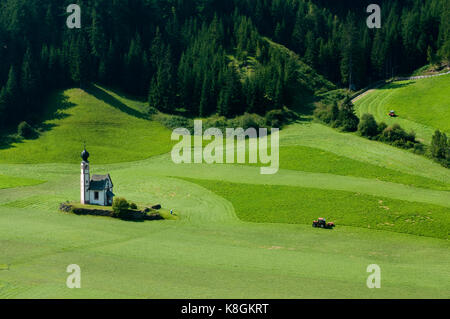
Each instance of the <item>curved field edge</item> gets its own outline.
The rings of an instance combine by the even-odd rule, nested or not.
[[[297,145],[292,146],[280,146],[280,168],[284,169],[308,172],[322,173],[345,176],[361,177],[383,181],[413,186],[446,191],[450,190],[450,182],[447,183],[416,175],[404,173],[391,169],[343,156],[317,148]],[[263,164],[253,164],[259,166],[267,166]]]
[[[174,173],[208,176],[211,172],[220,171],[222,176],[260,179],[258,170],[252,167],[214,166],[195,165],[184,167],[170,164],[165,155],[139,162],[94,166],[96,170],[111,172],[119,194],[140,204],[159,203],[180,213],[181,219],[177,221],[134,223],[89,216],[77,216],[58,212],[58,203],[79,196],[79,166],[74,164],[0,165],[1,168],[31,176],[50,176],[48,184],[24,188],[9,189],[0,191],[0,244],[2,248],[0,263],[9,269],[1,271],[0,292],[2,298],[257,298],[447,298],[450,290],[447,282],[442,280],[448,273],[448,242],[436,239],[362,228],[341,226],[330,232],[318,232],[309,225],[273,224],[245,222],[236,219],[234,207],[230,202],[200,185],[187,181],[165,176]],[[82,269],[83,289],[74,291],[65,287],[67,264],[78,263]],[[366,267],[375,262],[383,269],[383,289],[370,290],[365,285],[367,277]]]
[[[318,123],[304,123],[290,125],[281,131],[280,136],[280,146],[287,146],[299,145],[316,148],[355,160],[387,168],[393,170],[412,175],[416,175],[435,180],[448,184],[450,180],[450,171],[439,164],[423,156],[379,142],[369,140],[353,134],[340,132],[334,129]]]
[[[235,208],[237,216],[243,221],[267,223],[310,224],[319,217],[325,217],[339,225],[343,225],[398,232],[444,239],[448,239],[450,217],[448,216],[449,208],[440,206],[392,199],[379,196],[372,196],[354,192],[335,191],[312,188],[272,185],[260,185],[222,182],[207,180],[185,179],[204,187],[231,202]],[[255,194],[258,194],[258,200],[255,200]]]
[[[377,121],[384,121],[389,125],[397,123],[406,129],[415,131],[418,138],[429,144],[436,128],[450,134],[450,98],[448,93],[450,92],[450,74],[438,77],[416,80],[393,82],[371,92],[354,103],[358,117],[365,113],[370,113],[374,115]],[[396,118],[391,118],[386,114],[391,110],[395,110],[398,115]]]

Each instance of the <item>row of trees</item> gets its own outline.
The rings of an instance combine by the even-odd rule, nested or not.
[[[359,119],[356,115],[354,110],[354,106],[349,96],[346,96],[340,104],[339,106],[336,100],[330,105],[325,104],[321,103],[318,103],[314,112],[315,117],[327,124],[335,128],[338,128],[345,132],[353,132],[357,131],[359,123]]]
[[[133,95],[147,97],[151,106],[169,113],[184,112],[191,115],[208,115],[213,113],[228,116],[250,112],[264,113],[270,110],[301,104],[303,99],[321,88],[330,88],[329,84],[301,63],[297,56],[287,53],[263,37],[267,37],[288,47],[307,63],[334,83],[359,87],[377,79],[401,72],[408,72],[426,63],[428,58],[435,60],[449,60],[449,15],[448,0],[407,0],[381,1],[383,16],[383,28],[370,31],[365,24],[366,16],[365,7],[342,4],[339,11],[328,10],[322,1],[300,0],[131,0],[113,1],[106,6],[101,0],[78,1],[82,9],[82,29],[69,30],[66,26],[65,8],[73,1],[47,0],[5,0],[0,3],[0,118],[2,125],[15,125],[22,120],[33,121],[42,110],[43,100],[51,90],[69,86],[85,86],[88,82],[95,81],[118,88]]]

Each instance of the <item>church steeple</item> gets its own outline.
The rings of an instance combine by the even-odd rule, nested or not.
[[[86,144],[84,144],[84,149],[81,154],[81,158],[82,158],[84,162],[89,162],[88,159],[90,154],[89,153],[86,149]]]
[[[90,178],[89,163],[88,159],[89,157],[89,153],[86,149],[86,147],[84,147],[84,149],[81,154],[81,157],[83,161],[81,163],[81,179],[80,184],[81,188],[80,190],[81,200],[81,204],[89,204],[89,194]]]

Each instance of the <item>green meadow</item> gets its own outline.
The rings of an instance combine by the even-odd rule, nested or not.
[[[261,175],[257,165],[224,164],[173,164],[169,153],[173,144],[170,139],[171,131],[146,117],[144,104],[100,87],[87,90],[71,89],[54,95],[50,101],[43,132],[38,139],[15,142],[0,150],[0,298],[361,298],[450,298],[449,247],[450,171],[422,156],[350,134],[342,133],[320,124],[306,121],[291,124],[280,132],[280,171],[274,175]],[[114,193],[142,206],[158,204],[176,213],[178,220],[130,222],[105,217],[81,216],[59,212],[58,207],[61,202],[79,200],[80,155],[85,140],[90,153],[91,174],[110,173],[114,184]],[[77,263],[81,268],[81,289],[66,288],[66,267]],[[377,263],[381,268],[381,289],[368,289],[366,267]],[[311,222],[320,216],[336,223],[337,227],[330,231],[311,228]]]
[[[0,189],[11,188],[26,186],[36,185],[42,183],[44,183],[44,181],[26,178],[14,177],[2,175],[0,175]]]
[[[438,77],[416,80],[397,82],[391,83],[365,96],[356,102],[355,105],[358,117],[365,113],[370,113],[374,115],[377,121],[383,121],[389,125],[396,123],[400,124],[404,128],[409,131],[414,131],[419,139],[429,144],[436,129],[450,134],[450,94],[450,75],[444,75]],[[387,115],[390,110],[395,110],[398,117],[392,119]]]
[[[0,163],[75,163],[79,162],[79,150],[84,141],[89,142],[89,150],[92,156],[95,156],[99,163],[109,163],[133,161],[168,152],[171,148],[170,132],[157,122],[149,121],[146,117],[144,103],[129,100],[108,90],[95,86],[93,86],[87,90],[90,94],[79,89],[66,90],[65,94],[57,93],[53,94],[49,100],[48,113],[43,116],[47,119],[43,124],[44,132],[39,139],[22,141],[14,144],[9,148],[1,149]],[[125,99],[128,103],[124,104]]]

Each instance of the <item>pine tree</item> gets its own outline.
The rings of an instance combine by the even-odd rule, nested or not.
[[[446,153],[448,145],[446,133],[442,133],[438,130],[436,130],[435,133],[432,138],[431,146],[430,150],[431,150],[432,157],[438,160],[441,160],[446,158]]]
[[[6,99],[8,104],[14,104],[19,98],[20,89],[19,88],[19,83],[17,73],[14,67],[15,66],[11,66],[8,76],[8,79],[6,85]]]
[[[441,20],[439,34],[439,38],[440,48],[438,52],[441,59],[448,64],[450,64],[450,1],[446,0],[443,4]]]
[[[89,51],[86,39],[82,33],[78,33],[72,40],[70,48],[71,56],[71,61],[70,59],[71,67],[71,78],[75,84],[77,84],[81,88],[85,82],[89,79],[90,68],[90,64]]]
[[[361,47],[358,36],[358,31],[356,25],[355,18],[353,14],[348,14],[345,25],[343,30],[342,47],[341,72],[342,78],[342,82],[349,85],[349,89],[354,89],[356,84],[360,81],[360,74],[358,71],[358,66],[361,65],[362,58],[361,57],[362,52]]]
[[[37,98],[39,89],[38,86],[38,82],[39,80],[37,72],[37,67],[34,66],[34,62],[33,58],[31,54],[31,50],[28,48],[24,56],[22,66],[20,85],[22,92],[23,96],[22,100],[25,111],[31,111],[33,103],[37,104],[39,102],[34,100]]]
[[[2,88],[0,91],[0,126],[2,126],[6,125],[7,104],[6,89],[7,88],[3,87]]]
[[[141,40],[139,35],[137,34],[135,38],[131,40],[128,52],[125,56],[124,60],[125,69],[124,86],[126,87],[128,92],[138,95],[142,93],[141,88],[143,77],[143,69],[142,58],[143,54]]]
[[[21,100],[20,97],[20,91],[18,77],[17,73],[13,65],[11,67],[8,75],[8,79],[4,88],[3,97],[4,102],[3,103],[5,111],[8,115],[8,119],[12,122],[20,118],[23,113]]]
[[[91,14],[92,18],[92,23],[88,31],[90,47],[92,48],[92,53],[96,58],[100,58],[104,57],[106,49],[107,42],[105,43],[104,31],[102,29],[102,24],[100,20],[100,17],[95,9],[93,9]]]
[[[200,102],[199,107],[199,116],[203,116],[208,113],[209,97],[209,92],[210,92],[208,80],[206,76],[205,76],[202,87]]]
[[[309,65],[313,67],[316,65],[317,54],[317,50],[315,37],[312,31],[308,31],[306,35],[305,44],[306,50],[304,58],[304,61]]]
[[[149,94],[149,102],[150,106],[155,107],[163,111],[169,112],[173,111],[174,107],[173,100],[174,102],[173,79],[173,70],[171,60],[171,53],[170,48],[167,48],[164,56],[162,60],[158,65],[156,74],[153,77],[150,85]]]

